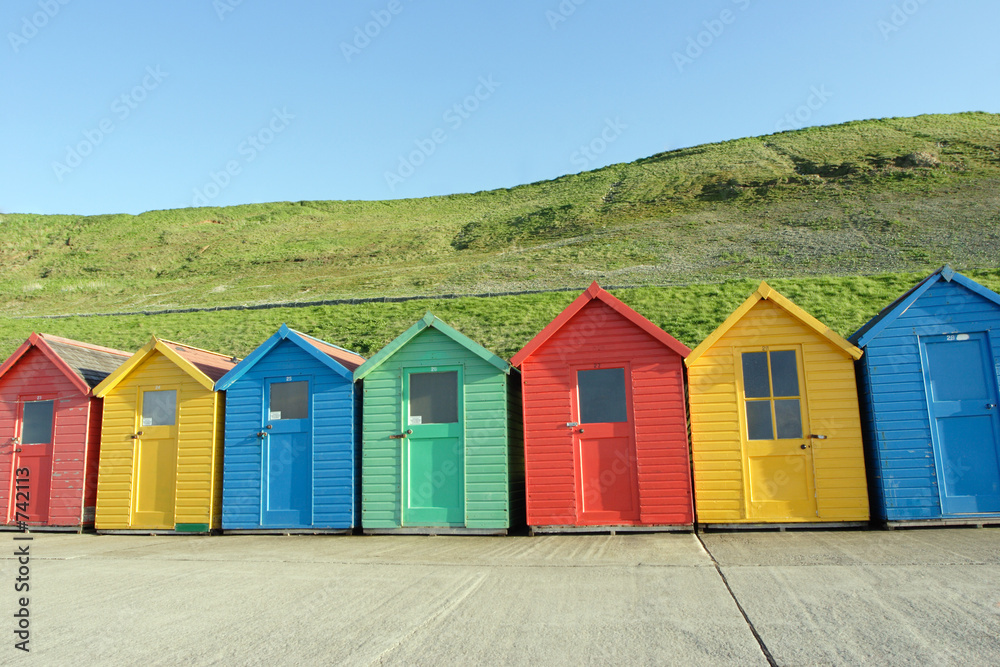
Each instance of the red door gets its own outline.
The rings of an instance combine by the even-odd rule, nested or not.
[[[572,369],[575,385],[572,395],[574,421],[566,425],[573,429],[577,486],[577,510],[578,522],[583,525],[629,524],[640,521],[636,467],[634,428],[633,424],[630,367],[626,364],[590,364]]]
[[[11,507],[10,520],[21,521],[31,524],[44,524],[48,522],[53,447],[54,417],[54,400],[30,400],[44,397],[34,397],[19,400],[18,413],[18,443],[15,447],[15,476],[17,480],[13,490],[14,502]]]

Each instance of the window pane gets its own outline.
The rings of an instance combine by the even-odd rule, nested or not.
[[[774,400],[775,413],[775,417],[777,424],[777,439],[790,438],[798,438],[802,437],[802,431],[800,402],[797,398],[792,400]]]
[[[767,361],[767,353],[763,352],[742,353],[744,393],[746,398],[761,398],[770,396]]]
[[[984,362],[979,340],[975,339],[966,341],[934,342],[927,343],[925,348],[934,401],[951,401],[975,399],[985,400],[991,395],[984,370],[984,366],[988,368]]]
[[[799,396],[799,388],[797,372],[796,353],[793,349],[784,351],[770,351],[771,371],[773,390],[773,396]]]
[[[141,426],[174,425],[176,413],[176,390],[162,390],[160,391],[149,391],[143,392]]]
[[[54,401],[39,401],[23,403],[22,444],[29,444],[50,443],[52,435]]]
[[[269,420],[279,420],[302,419],[309,418],[308,381],[297,381],[295,382],[277,382],[270,384]]]
[[[773,439],[773,433],[771,417],[770,401],[748,401],[746,404],[748,440],[769,440]]]
[[[580,422],[585,423],[627,422],[626,392],[624,368],[580,370],[577,375],[579,394]]]
[[[457,371],[448,371],[435,373],[413,373],[409,375],[409,424],[458,423],[458,398]]]

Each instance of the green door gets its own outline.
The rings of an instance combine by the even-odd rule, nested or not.
[[[459,366],[403,369],[403,496],[402,521],[404,526],[436,526],[465,525],[464,491],[462,371]]]

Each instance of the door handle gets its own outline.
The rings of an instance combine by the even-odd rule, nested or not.
[[[996,404],[994,403],[987,403],[986,405],[986,409],[991,409],[996,407]]]
[[[801,444],[800,447],[800,449],[804,450],[808,448],[808,445],[806,444]]]
[[[262,439],[267,436],[270,435],[265,431],[261,431],[256,434],[256,438]]]
[[[578,432],[580,433],[584,433],[584,429],[582,428],[580,428]]]
[[[407,437],[407,435],[412,434],[412,429],[409,429],[403,433],[400,434],[390,435],[390,439],[402,439]]]
[[[143,431],[139,431],[130,436],[132,440],[139,439],[139,437],[143,435]]]

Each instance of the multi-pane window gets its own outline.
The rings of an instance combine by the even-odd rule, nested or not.
[[[778,350],[768,352],[748,352],[742,354],[743,379],[748,439],[758,440],[802,438],[801,399],[796,350]]]

